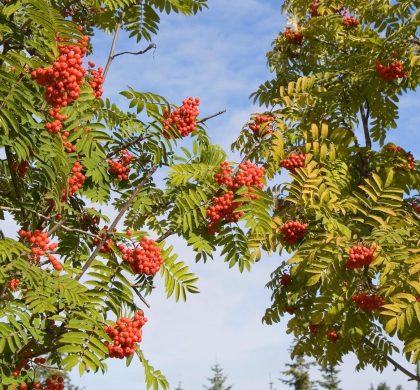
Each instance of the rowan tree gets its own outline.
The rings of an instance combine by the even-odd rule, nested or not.
[[[396,340],[400,340],[405,358],[415,364],[420,358],[420,304],[419,263],[420,215],[418,191],[420,182],[418,164],[409,150],[389,142],[389,131],[397,132],[400,96],[415,90],[419,82],[419,39],[416,35],[416,7],[412,1],[366,0],[285,0],[282,7],[288,23],[274,40],[267,57],[273,79],[264,83],[252,96],[266,111],[253,114],[232,147],[264,170],[265,187],[237,209],[244,224],[251,227],[238,252],[249,262],[260,260],[262,252],[273,254],[291,254],[287,260],[280,260],[267,286],[272,292],[272,303],[262,319],[267,324],[277,323],[286,315],[288,332],[297,337],[293,355],[309,355],[322,364],[337,364],[348,352],[354,352],[359,360],[358,370],[369,364],[381,371],[389,362],[414,380],[420,379],[411,369],[407,370],[389,356],[397,350]],[[244,199],[249,193],[241,191]]]
[[[196,261],[208,259],[217,248],[226,253],[229,264],[244,269],[244,263],[230,250],[228,234],[236,217],[231,199],[220,199],[224,191],[214,178],[227,156],[220,148],[212,144],[204,128],[205,122],[220,113],[202,116],[199,98],[189,97],[176,106],[159,95],[130,88],[121,92],[128,108],[116,106],[106,95],[105,80],[113,62],[123,60],[123,55],[141,55],[156,47],[152,40],[157,32],[161,13],[196,14],[207,6],[205,0],[78,0],[4,0],[0,6],[0,218],[7,220],[0,237],[0,382],[4,389],[64,388],[64,375],[54,374],[42,381],[38,374],[38,367],[49,367],[64,373],[75,368],[81,375],[87,371],[106,371],[108,358],[126,359],[128,365],[136,354],[144,367],[147,387],[168,389],[169,385],[163,374],[149,364],[139,344],[147,334],[148,305],[146,297],[154,288],[154,277],[163,277],[166,296],[185,300],[188,293],[198,293],[197,278],[166,242],[171,235],[181,236],[197,253]],[[253,166],[245,162],[242,168],[233,165],[234,172],[232,193],[236,194],[241,187],[253,191],[260,183]],[[92,60],[92,38],[97,31],[110,32],[113,38],[107,63],[97,66]],[[122,30],[142,45],[139,52],[118,52],[118,35]],[[114,205],[115,212],[112,217],[102,212],[103,205]],[[156,171],[164,180],[156,179]],[[222,221],[216,222],[218,212]]]

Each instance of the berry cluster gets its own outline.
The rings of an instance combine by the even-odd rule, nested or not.
[[[342,21],[343,26],[348,27],[358,27],[359,23],[355,16],[351,16],[347,14],[347,11],[345,11]]]
[[[386,146],[386,150],[389,152],[397,154],[399,154],[404,150],[401,147],[394,144],[389,144]]]
[[[302,223],[298,221],[289,221],[281,226],[280,230],[284,237],[285,241],[289,244],[293,244],[297,242],[299,240],[306,235],[308,227],[308,224]]]
[[[21,373],[21,370],[24,369],[28,370],[30,368],[28,363],[29,363],[28,359],[26,358],[22,358],[19,362],[17,366],[13,369],[12,374],[14,377],[18,377]]]
[[[103,88],[102,88],[104,80],[103,69],[104,68],[100,67],[97,70],[93,69],[89,69],[89,73],[93,78],[94,79],[88,81],[89,85],[93,90],[94,96],[98,99],[102,96],[103,92]],[[96,67],[95,66],[95,65],[92,61],[88,61],[88,65],[92,68]]]
[[[85,180],[85,177],[82,172],[83,170],[83,166],[79,163],[81,162],[76,161],[73,166],[71,172],[73,173],[72,175],[68,180],[68,196],[71,197],[81,188],[82,188]],[[62,195],[62,200],[65,200],[67,197],[66,191],[64,189]]]
[[[280,284],[283,286],[288,286],[292,282],[292,278],[291,278],[290,274],[282,274],[280,278]]]
[[[405,157],[407,162],[407,166],[410,171],[413,171],[415,168],[415,164],[414,155],[413,157],[412,153],[408,152]]]
[[[240,206],[240,202],[234,202],[234,194],[232,191],[228,191],[228,192],[221,196],[213,199],[212,205],[207,211],[207,217],[211,220],[208,226],[208,230],[210,234],[214,234],[218,225],[222,220],[226,220],[228,222],[234,222],[238,221],[243,216],[243,212],[236,212],[235,210]]]
[[[339,338],[340,337],[337,331],[332,329],[327,332],[327,336],[329,340],[335,343]]]
[[[236,189],[242,186],[255,186],[262,189],[264,185],[262,181],[264,174],[264,167],[259,168],[255,165],[249,161],[245,161],[239,165],[238,170],[233,176],[233,172],[232,168],[228,162],[221,163],[219,172],[215,174],[214,179],[216,183],[220,185],[224,185],[230,190]]]
[[[40,85],[47,87],[45,93],[45,98],[49,105],[56,109],[66,106],[78,98],[80,94],[80,86],[83,84],[86,71],[82,65],[84,56],[87,50],[89,38],[85,35],[78,44],[80,45],[62,44],[58,45],[59,56],[50,68],[37,68],[31,72],[32,78]],[[63,39],[57,38],[58,42]]]
[[[41,386],[40,389],[47,390],[64,390],[64,378],[60,376],[56,375],[52,375],[51,377],[46,379],[45,384],[42,388]]]
[[[346,263],[346,268],[351,269],[362,268],[369,265],[374,259],[374,255],[377,248],[374,244],[370,248],[365,246],[357,245],[359,246],[354,246],[350,248],[349,253],[349,258]]]
[[[420,214],[420,200],[414,200],[411,204],[412,207],[414,211],[418,214]]]
[[[284,36],[289,43],[297,45],[301,45],[303,38],[303,34],[301,31],[297,30],[293,30],[289,27],[286,27],[285,31],[283,33]]]
[[[131,154],[126,150],[122,150],[120,158],[116,161],[112,159],[108,160],[109,168],[109,172],[112,174],[116,175],[117,180],[119,181],[123,181],[128,180],[130,170],[129,166],[134,156]]]
[[[112,246],[116,245],[115,244],[114,241],[110,238],[108,237],[103,244],[100,249],[100,253],[104,253],[103,254],[107,253],[109,254],[113,252]],[[108,230],[109,230],[108,226],[104,225],[103,229],[99,235],[102,239],[106,237],[108,234]],[[94,246],[99,244],[101,240],[99,238],[95,237],[94,239],[93,237],[93,242]],[[115,233],[116,229],[114,229]]]
[[[27,170],[29,166],[29,162],[27,160],[23,160],[18,164],[13,164],[12,167],[11,166],[13,172],[17,172],[20,177],[24,177],[26,174]]]
[[[260,189],[262,189],[264,186],[262,179],[264,175],[264,167],[259,168],[255,165],[249,161],[245,161],[239,165],[238,170],[234,177],[234,188],[238,188],[242,186],[247,186],[249,187],[254,186]]]
[[[271,134],[273,131],[272,127],[265,127],[263,128],[264,132],[261,132],[262,126],[263,124],[272,122],[274,119],[274,117],[270,115],[258,115],[254,118],[253,122],[249,123],[249,127],[254,133],[262,136],[267,134]]]
[[[378,309],[383,306],[385,302],[383,298],[374,294],[370,293],[360,292],[361,293],[354,294],[352,297],[352,301],[361,309],[365,311],[373,311]]]
[[[76,146],[70,142],[67,141],[68,137],[69,137],[70,133],[69,131],[63,131],[61,134],[61,140],[62,138],[64,148],[67,153],[71,153],[76,151]],[[79,128],[75,128],[74,131],[77,131],[78,129]]]
[[[400,61],[394,60],[388,65],[381,64],[380,62],[377,62],[375,67],[377,72],[382,79],[388,81],[394,80],[400,78],[406,78],[408,75],[407,71],[404,68],[404,64]]]
[[[42,365],[46,363],[46,359],[44,358],[37,358],[33,359],[33,361],[34,363],[40,365],[38,364]]]
[[[220,185],[224,185],[229,188],[234,188],[234,178],[232,175],[233,170],[229,162],[225,161],[220,164],[220,168],[218,172],[214,175],[214,179],[216,183]]]
[[[83,58],[86,53],[89,40],[88,36],[84,36],[78,45],[66,44],[58,44],[59,56],[50,68],[37,68],[31,72],[32,77],[38,84],[46,87],[45,94],[46,102],[53,108],[48,112],[52,120],[46,123],[45,127],[50,133],[55,134],[60,132],[63,126],[62,122],[68,119],[68,117],[60,114],[60,109],[68,105],[74,101],[80,96],[81,90],[80,88],[84,81],[86,73],[86,69],[82,66]],[[75,147],[66,141],[68,134],[66,133],[62,137],[65,143],[64,146],[67,152],[75,151]],[[58,42],[64,39],[57,38]]]
[[[306,155],[302,153],[291,153],[288,158],[282,161],[281,166],[289,171],[294,174],[297,168],[301,168],[305,166],[305,163]]]
[[[79,218],[79,221],[81,226],[83,230],[88,230],[92,232],[97,232],[98,230],[99,217],[84,211],[85,212],[82,212]]]
[[[11,279],[9,282],[9,287],[11,291],[16,291],[18,288],[21,282],[21,280],[20,279],[12,278]]]
[[[113,339],[113,343],[106,343],[109,353],[110,358],[117,358],[121,359],[125,357],[128,357],[135,353],[137,346],[136,344],[142,340],[142,328],[147,321],[142,310],[139,310],[134,316],[133,320],[126,317],[123,317],[117,320],[116,325],[118,326],[107,326],[105,329],[106,333]]]
[[[308,9],[309,14],[313,17],[315,17],[319,16],[318,10],[319,4],[319,0],[314,0],[309,4]]]
[[[293,315],[295,313],[296,309],[296,307],[292,306],[287,306],[286,305],[285,310],[288,314]]]
[[[318,333],[320,328],[320,324],[315,324],[309,323],[309,329],[310,333],[314,336]]]
[[[226,186],[229,191],[221,196],[213,198],[212,205],[207,211],[207,217],[211,220],[208,229],[209,233],[214,234],[219,223],[223,220],[230,222],[236,222],[242,217],[243,213],[234,211],[243,204],[240,202],[234,202],[235,195],[233,191],[242,186],[248,186],[248,193],[246,196],[250,199],[256,199],[258,195],[252,194],[254,187],[262,189],[264,185],[262,181],[264,173],[264,168],[259,168],[248,160],[239,165],[237,172],[235,174],[228,161],[221,163],[219,172],[215,174],[214,179],[217,184]]]
[[[156,245],[155,241],[146,237],[144,237],[134,249],[129,249],[123,244],[119,244],[118,247],[122,254],[122,259],[129,262],[131,268],[134,274],[139,274],[154,275],[159,271],[163,261],[160,247]]]
[[[190,97],[182,102],[182,106],[178,107],[172,112],[166,109],[165,109],[164,113],[164,117],[163,126],[165,136],[169,137],[168,131],[171,125],[175,125],[175,126],[182,137],[187,136],[195,130],[197,126],[197,118],[199,114],[199,110],[198,107],[200,102],[199,98],[194,98]]]
[[[32,258],[38,263],[41,257],[42,256],[47,255],[50,262],[57,271],[61,271],[63,267],[62,266],[54,255],[50,254],[57,249],[59,243],[49,243],[50,241],[46,232],[43,232],[39,230],[35,230],[32,234],[30,231],[26,231],[22,229],[18,233],[21,238],[29,243],[31,247]]]

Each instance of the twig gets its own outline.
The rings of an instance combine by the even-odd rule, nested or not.
[[[364,337],[363,339],[364,343],[373,349],[377,352],[381,353],[394,367],[394,371],[399,370],[409,377],[410,379],[415,381],[420,382],[420,377],[415,374],[414,374],[402,366],[388,355],[377,349],[376,347],[368,338]]]
[[[108,159],[113,157],[120,152],[120,151],[128,148],[151,137],[151,135],[139,135],[139,136],[123,144],[117,148],[116,148],[111,152],[107,154],[106,158]],[[197,123],[204,123],[209,120],[225,113],[226,109],[218,112],[202,119],[199,119]],[[150,125],[148,125],[145,129],[146,132],[150,127]]]
[[[138,185],[132,194],[129,198],[125,203],[112,223],[109,227],[108,234],[104,235],[99,242],[89,258],[84,265],[80,274],[76,276],[76,280],[80,280],[80,279],[90,266],[98,254],[102,246],[112,233],[113,229],[117,226],[120,221],[135,199],[147,182],[156,171],[159,165],[154,165],[143,179]]]
[[[222,110],[214,114],[199,120],[198,121],[197,123],[204,123],[209,120],[213,118],[221,115],[225,113],[226,113],[226,109],[225,109],[223,110]]]
[[[360,111],[362,122],[364,133],[366,145],[366,147],[370,149],[372,148],[372,144],[369,132],[369,122],[370,110],[368,102],[366,100],[366,112],[363,106],[360,107]]]
[[[175,233],[172,229],[170,229],[167,231],[158,238],[157,237],[156,242],[161,242],[170,236]]]
[[[114,34],[107,61],[104,71],[103,76],[104,80],[106,77],[112,62],[115,51],[117,41],[120,30],[121,29],[125,13],[124,11],[121,15],[120,21],[118,23],[115,28]]]
[[[14,164],[12,151],[10,146],[6,145],[5,147],[5,151],[7,159],[8,166],[12,181],[13,186],[15,190],[15,193],[16,197],[19,201],[21,200],[21,196],[18,179],[16,175],[16,173],[13,166]],[[20,212],[24,211],[21,208]]]
[[[51,236],[62,227],[62,226],[64,222],[65,221],[61,221],[59,222],[50,229],[47,234],[49,238]]]
[[[55,223],[55,225],[57,225],[62,229],[69,232],[73,232],[82,234],[95,238],[99,239],[102,238],[97,235],[84,230],[70,227],[62,224],[65,223],[60,221],[59,223]],[[29,211],[34,214],[38,215],[40,217],[45,219],[46,220],[52,221],[54,217],[49,217],[42,214],[34,210],[29,209],[25,208],[25,210]],[[10,211],[14,211],[18,212],[22,210],[21,209],[4,206],[0,206],[0,210]],[[53,232],[52,229],[48,232],[49,236],[59,229],[55,229]]]
[[[111,57],[111,61],[112,60],[119,56],[127,54],[132,55],[140,55],[144,54],[150,50],[152,49],[156,49],[156,44],[152,42],[143,50],[142,50],[135,52],[126,51],[115,54],[114,53]]]
[[[146,306],[147,307],[150,309],[150,305],[149,304],[140,292],[135,286],[132,286],[133,291],[134,291],[139,298]]]

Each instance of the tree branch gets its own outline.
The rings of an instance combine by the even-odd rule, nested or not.
[[[222,110],[214,114],[199,120],[198,121],[197,123],[204,123],[209,120],[213,118],[221,115],[225,113],[226,113],[226,109],[225,109],[223,110]]]
[[[119,56],[127,54],[132,55],[140,55],[144,54],[150,50],[152,49],[156,49],[156,44],[152,42],[143,50],[138,51],[136,52],[126,51],[115,54],[112,55],[111,60],[112,60]]]
[[[151,136],[149,135],[141,135],[123,144],[106,155],[108,159],[113,157],[117,154],[122,150],[126,149],[136,144],[145,140]],[[204,123],[211,119],[212,119],[225,113],[226,109],[218,112],[202,119],[199,119],[197,123]],[[146,132],[150,126],[149,124],[145,129]]]
[[[116,26],[115,29],[109,53],[106,65],[104,70],[103,77],[105,79],[109,70],[110,67],[113,60],[113,55],[114,57],[116,45],[120,30],[121,29],[125,13],[124,11],[121,15],[120,20]]]
[[[420,382],[420,377],[415,374],[414,374],[402,366],[388,355],[377,349],[376,347],[368,338],[364,337],[363,342],[370,347],[376,352],[378,352],[382,354],[388,361],[390,363],[394,366],[394,371],[398,370],[400,371],[410,378],[410,380],[414,380],[415,381]]]
[[[360,107],[360,111],[362,122],[364,133],[366,145],[366,147],[370,149],[372,148],[372,144],[369,131],[369,122],[370,110],[368,102],[366,100],[366,109],[362,106]]]
[[[99,242],[89,258],[84,265],[80,274],[76,278],[76,280],[80,280],[80,279],[90,266],[98,254],[102,246],[112,233],[113,229],[117,226],[120,221],[135,199],[147,182],[156,171],[159,165],[154,165],[143,179],[138,185],[132,194],[129,198],[125,203],[112,223],[109,227],[108,232]]]
[[[84,230],[70,227],[63,225],[63,221],[62,223],[61,221],[57,223],[56,222],[54,227],[58,225],[58,227],[66,231],[71,232],[83,234],[91,237],[100,239],[102,237],[99,237],[99,236]],[[46,220],[51,221],[53,220],[53,217],[49,217],[42,214],[34,210],[28,209],[23,209],[26,210],[32,213],[37,215],[42,218]],[[0,206],[0,210],[21,212],[21,209],[4,206]],[[56,231],[59,229],[55,229],[52,233],[52,228],[48,233],[50,235]]]
[[[167,238],[175,233],[172,229],[168,229],[167,231],[158,238],[157,237],[156,242],[161,242],[165,240]]]

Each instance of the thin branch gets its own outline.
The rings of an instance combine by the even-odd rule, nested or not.
[[[64,222],[63,220],[61,221],[60,221],[49,230],[47,234],[49,238],[51,236],[55,233],[55,232],[59,230],[62,226]]]
[[[60,221],[60,222],[54,224],[56,225],[60,228],[66,231],[71,232],[78,233],[99,239],[102,238],[97,235],[84,230],[70,227],[62,224],[65,223]],[[25,210],[37,215],[42,218],[46,220],[51,221],[53,220],[53,217],[49,217],[42,214],[34,210],[29,209],[25,208]],[[21,212],[21,209],[4,206],[0,206],[0,210]],[[59,229],[55,229],[53,232],[52,229],[48,232],[50,236],[53,233]]]
[[[122,150],[126,149],[130,147],[151,137],[151,135],[139,135],[139,136],[123,144],[117,148],[116,148],[111,152],[107,154],[106,158],[108,159],[113,157],[119,153]],[[209,120],[225,113],[226,109],[218,112],[202,119],[199,119],[197,123],[204,123]],[[148,125],[145,129],[146,132],[150,127],[150,125]]]
[[[168,230],[158,238],[157,237],[156,242],[161,242],[166,239],[170,236],[174,234],[175,232],[171,229]]]
[[[132,194],[122,207],[116,217],[112,223],[109,227],[108,232],[99,242],[89,258],[84,265],[80,274],[76,278],[76,280],[80,280],[80,279],[90,266],[98,254],[102,246],[112,233],[113,230],[117,225],[131,205],[132,203],[151,177],[156,171],[159,165],[154,165],[143,179],[138,185]]]
[[[222,110],[214,114],[199,120],[198,121],[197,123],[204,123],[209,120],[213,118],[221,115],[225,113],[226,113],[226,109],[225,109],[223,110]]]
[[[375,352],[379,352],[380,353],[394,366],[394,371],[399,370],[407,376],[412,380],[419,382],[420,382],[420,377],[415,374],[414,374],[402,366],[388,355],[377,349],[377,348],[368,338],[364,337],[363,340],[365,344],[372,348]]]
[[[104,80],[106,77],[108,72],[115,54],[115,50],[118,37],[120,30],[121,29],[125,13],[124,11],[121,15],[120,21],[118,23],[115,28],[114,34],[107,61],[104,71],[103,76]]]
[[[362,122],[364,133],[366,145],[367,148],[371,149],[372,147],[372,142],[370,137],[369,128],[369,122],[370,110],[368,102],[366,100],[366,111],[363,106],[360,107],[360,111]]]
[[[137,137],[132,140],[127,142],[119,147],[114,149],[113,151],[107,154],[106,158],[108,159],[113,157],[119,153],[119,152],[132,146],[140,142],[141,142],[150,137],[151,136],[149,136],[142,135]]]
[[[156,49],[156,45],[155,43],[151,43],[143,50],[141,50],[136,52],[126,51],[115,54],[112,55],[111,60],[112,60],[119,56],[127,54],[132,55],[140,55],[144,54],[150,50],[152,49]]]
[[[21,194],[18,179],[16,175],[16,171],[14,169],[14,164],[12,151],[10,146],[6,145],[5,147],[5,151],[7,159],[8,166],[12,181],[13,186],[15,191],[16,198],[21,201]],[[24,210],[20,210],[21,213]]]
[[[135,286],[132,286],[133,291],[134,291],[139,298],[146,306],[147,307],[150,309],[150,305],[149,304],[140,292]]]

